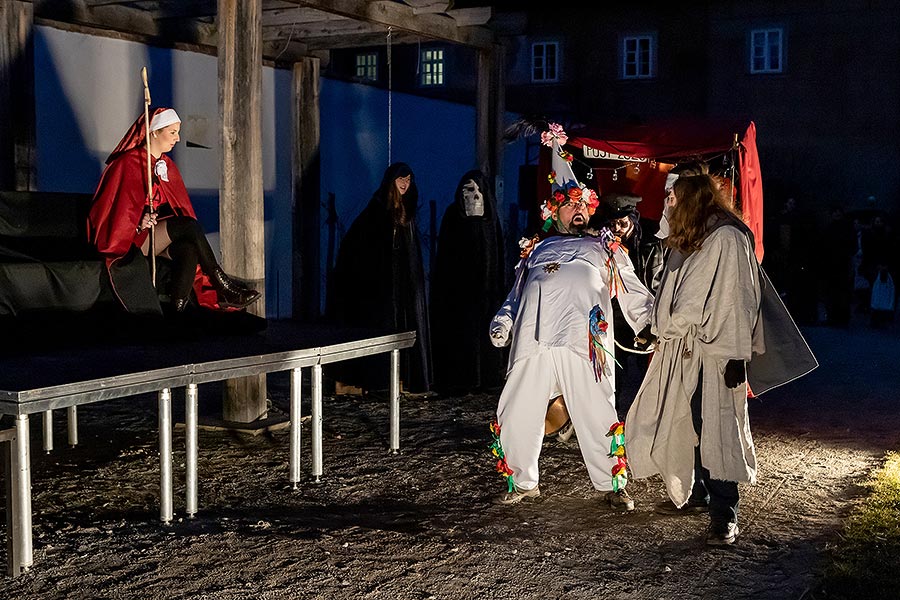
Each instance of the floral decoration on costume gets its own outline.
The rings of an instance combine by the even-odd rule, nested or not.
[[[530,238],[523,237],[519,240],[518,245],[520,249],[520,258],[524,259],[528,257],[534,248],[540,240],[540,236],[536,234]]]
[[[616,463],[611,470],[613,490],[615,492],[625,488],[628,480],[627,475],[627,465],[625,447],[624,426],[624,422],[616,422],[610,428],[606,436],[611,438],[609,457],[616,457]]]
[[[604,342],[607,336],[607,332],[609,324],[602,309],[599,305],[595,305],[591,310],[589,316],[589,334],[588,338],[589,352],[589,356],[595,377],[595,381],[599,382],[602,378],[603,372],[606,366],[607,354],[618,364],[613,353],[606,348]]]
[[[493,441],[490,447],[493,456],[497,459],[496,464],[496,471],[502,475],[506,480],[509,492],[515,492],[516,490],[514,481],[512,477],[513,473],[507,464],[500,440],[500,427],[498,422],[495,420],[490,423],[490,429],[493,437]]]

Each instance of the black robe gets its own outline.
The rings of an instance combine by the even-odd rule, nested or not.
[[[490,322],[506,296],[503,238],[490,181],[478,170],[464,174],[457,187],[454,201],[443,215],[431,279],[431,308],[436,389],[457,392],[502,385],[505,372],[504,352],[491,345],[488,332]],[[476,182],[484,197],[484,215],[480,217],[466,215],[461,189],[470,179]]]
[[[329,320],[337,325],[399,332],[416,330],[417,338],[414,347],[401,352],[401,380],[406,391],[428,392],[431,384],[431,356],[423,263],[415,216],[418,204],[418,192],[413,178],[402,201],[406,215],[405,223],[398,223],[389,204],[388,192],[396,179],[413,173],[405,163],[393,163],[385,172],[383,180],[366,207],[353,223],[343,238],[331,279],[326,312]],[[330,370],[336,379],[347,385],[356,385],[368,390],[386,389],[389,384],[389,364],[383,355],[336,363]]]

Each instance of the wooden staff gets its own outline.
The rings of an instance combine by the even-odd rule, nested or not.
[[[149,213],[153,215],[152,174],[152,157],[150,151],[150,131],[149,108],[151,100],[147,77],[147,69],[143,66],[141,73],[144,91],[145,134],[147,150],[147,186]],[[151,260],[151,278],[154,288],[156,284],[155,278],[156,274],[155,245],[155,226],[151,223],[149,234],[149,252]]]

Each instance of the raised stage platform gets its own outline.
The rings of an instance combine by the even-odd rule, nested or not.
[[[20,353],[8,352],[0,357],[0,414],[14,416],[16,426],[0,437],[0,446],[8,453],[7,476],[8,573],[14,576],[33,565],[29,415],[65,408],[68,412],[70,442],[80,405],[151,392],[158,392],[160,460],[160,518],[165,524],[173,519],[171,389],[185,386],[186,487],[186,513],[192,517],[197,510],[198,385],[277,371],[291,371],[289,474],[294,486],[300,481],[300,414],[302,368],[311,369],[312,476],[322,476],[322,365],[382,353],[390,353],[390,450],[399,451],[399,351],[415,344],[415,332],[386,333],[375,330],[349,330],[275,320],[262,332],[242,335],[196,335],[174,340],[156,334],[144,342],[136,335],[133,343],[102,341],[67,344],[59,349],[29,346]]]

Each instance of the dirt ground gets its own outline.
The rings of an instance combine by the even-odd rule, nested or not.
[[[847,331],[817,327],[804,330],[822,365],[813,374],[751,402],[751,419],[760,461],[759,484],[742,486],[741,537],[735,548],[708,549],[703,542],[707,516],[660,516],[651,509],[665,495],[659,478],[631,482],[628,487],[638,506],[633,514],[617,514],[604,507],[591,487],[575,441],[546,443],[542,456],[542,497],[511,507],[492,506],[488,500],[504,485],[493,469],[488,425],[496,405],[496,394],[402,400],[401,455],[387,454],[388,406],[384,396],[326,398],[324,406],[324,476],[319,484],[307,479],[296,492],[288,483],[288,430],[253,437],[229,432],[200,432],[200,512],[195,520],[184,518],[184,433],[175,432],[176,521],[167,527],[158,521],[158,461],[155,397],[143,396],[84,407],[79,411],[80,443],[74,450],[63,446],[63,415],[57,416],[57,449],[47,456],[40,449],[40,419],[33,419],[34,567],[20,578],[0,580],[0,598],[315,598],[330,599],[631,598],[820,598],[816,585],[843,520],[865,491],[858,485],[886,451],[900,449],[900,413],[898,409],[900,330],[874,331],[859,323]],[[274,407],[287,407],[288,379],[281,374],[268,378]],[[202,410],[215,411],[220,390],[201,385]],[[303,426],[304,472],[310,472],[309,422]]]

